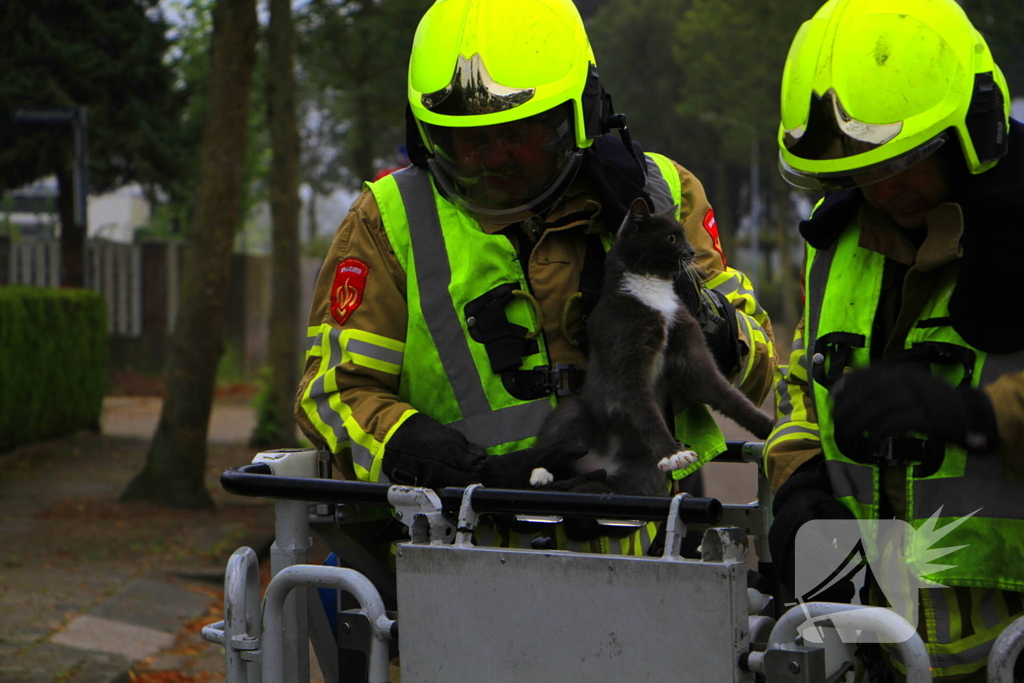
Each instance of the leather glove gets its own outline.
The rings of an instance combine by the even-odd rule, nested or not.
[[[478,481],[489,488],[501,488],[522,489],[531,487],[530,477],[534,469],[541,467],[553,472],[584,456],[588,451],[587,447],[581,444],[563,444],[557,449],[548,447],[544,448],[530,448],[501,455],[491,455],[477,464]]]
[[[727,376],[737,370],[742,355],[735,310],[723,294],[715,290],[706,288],[698,280],[695,273],[688,269],[676,280],[674,290],[697,321],[703,331],[710,350],[720,371]]]
[[[470,442],[458,431],[442,424],[422,413],[416,413],[408,418],[393,434],[385,446],[381,470],[393,483],[438,488],[446,486],[465,486],[480,481],[475,471],[477,464],[488,456],[483,448]]]
[[[769,531],[769,545],[778,580],[790,590],[795,592],[795,573],[798,562],[807,561],[806,557],[796,558],[796,539],[798,531],[805,523],[815,520],[832,520],[855,519],[847,507],[835,499],[822,456],[816,456],[795,471],[779,489],[773,501],[774,519]],[[835,553],[830,539],[822,537],[818,539],[808,539],[816,551],[814,559],[822,564],[823,571],[817,571],[814,575],[826,576],[831,570],[839,568],[845,558]],[[814,601],[849,603],[855,592],[853,582],[848,579],[838,582],[824,591],[813,596]]]
[[[920,432],[941,443],[960,445],[975,453],[991,453],[998,444],[994,410],[984,391],[966,387],[955,388],[917,365],[886,363],[845,375],[835,387],[833,415],[836,445],[848,457],[859,462],[875,462],[881,441],[891,437],[901,437],[910,432]]]

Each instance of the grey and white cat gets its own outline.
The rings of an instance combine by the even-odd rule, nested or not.
[[[668,404],[706,403],[761,438],[767,437],[774,423],[724,377],[718,369],[698,322],[676,292],[677,281],[683,282],[695,254],[674,214],[651,214],[642,198],[633,204],[606,257],[604,280],[598,300],[586,324],[590,345],[586,378],[579,398],[564,400],[545,422],[537,444],[554,448],[587,446],[587,456],[570,464],[568,471],[554,473],[560,480],[603,469],[607,480],[584,485],[584,490],[636,495],[668,495],[666,473],[690,466],[698,456],[679,445],[665,416]],[[541,467],[532,472],[531,485],[540,486],[550,483],[555,476]]]

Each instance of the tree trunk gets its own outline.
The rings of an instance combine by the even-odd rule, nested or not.
[[[289,0],[271,0],[268,37],[269,59],[268,80],[266,97],[272,152],[269,183],[273,229],[273,254],[270,328],[269,333],[271,374],[271,411],[261,411],[261,422],[253,436],[252,443],[262,447],[292,447],[297,445],[293,404],[298,383],[299,357],[298,337],[300,333],[299,248],[298,231],[300,204],[298,192],[299,164],[299,139],[296,115],[293,51],[294,34]]]
[[[178,507],[193,508],[212,508],[212,501],[205,485],[206,445],[217,364],[223,348],[222,338],[233,240],[240,216],[250,88],[258,29],[255,0],[219,0],[215,6],[208,107],[201,158],[199,199],[194,223],[187,235],[181,300],[166,370],[166,394],[157,430],[150,445],[145,466],[123,493],[121,500],[146,499]]]
[[[315,186],[310,184],[310,190],[307,208],[307,213],[309,228],[307,239],[310,242],[315,241],[318,236],[318,194]]]
[[[60,286],[81,288],[85,286],[84,258],[86,246],[85,225],[74,222],[74,186],[72,172],[70,166],[73,162],[69,159],[67,164],[61,166],[56,173],[58,184],[57,208],[61,227],[60,249],[61,262]]]

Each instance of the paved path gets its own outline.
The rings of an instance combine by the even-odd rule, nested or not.
[[[108,435],[150,439],[155,432],[164,399],[156,397],[109,396],[104,399],[101,423],[103,433]],[[246,443],[256,424],[254,409],[246,403],[234,402],[215,402],[211,417],[208,441],[215,444],[242,444]]]

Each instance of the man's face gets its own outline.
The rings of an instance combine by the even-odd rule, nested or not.
[[[456,163],[467,175],[464,190],[471,201],[484,206],[507,207],[518,205],[538,195],[552,178],[557,162],[557,156],[549,144],[555,131],[545,122],[534,119],[527,119],[497,125],[452,129],[452,149]]]
[[[865,198],[870,205],[887,213],[896,224],[904,228],[919,228],[924,226],[927,213],[937,205],[948,200],[950,193],[950,181],[942,158],[936,154],[932,154],[920,162],[909,168],[893,176],[861,188]]]

